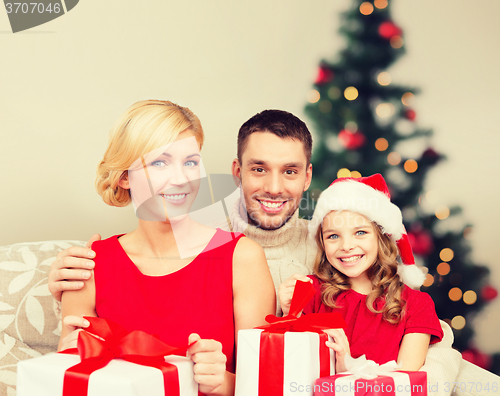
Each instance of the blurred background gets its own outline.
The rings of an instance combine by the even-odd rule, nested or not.
[[[129,105],[139,100],[154,98],[167,99],[191,108],[201,119],[207,138],[202,153],[208,173],[229,173],[231,160],[235,157],[237,131],[243,122],[266,107],[290,111],[306,121],[315,136],[315,148],[327,141],[319,119],[329,112],[309,110],[322,102],[313,91],[322,96],[324,87],[336,84],[335,76],[320,74],[322,65],[332,66],[342,61],[344,74],[350,65],[339,52],[355,44],[339,31],[340,27],[355,33],[366,20],[361,17],[388,16],[396,29],[386,31],[388,48],[397,52],[390,39],[401,36],[401,52],[385,70],[391,81],[386,86],[417,88],[410,108],[414,114],[400,113],[416,129],[432,129],[434,135],[399,144],[396,134],[387,140],[403,159],[420,157],[428,147],[446,159],[426,167],[426,177],[420,180],[423,211],[429,216],[441,207],[462,209],[447,226],[456,233],[455,243],[471,249],[466,266],[489,268],[490,277],[477,279],[477,304],[489,302],[479,313],[460,296],[460,303],[471,306],[468,312],[476,333],[468,350],[476,363],[489,358],[482,355],[500,351],[500,300],[493,297],[500,286],[500,244],[496,242],[496,225],[500,220],[500,211],[497,204],[500,188],[494,181],[499,173],[500,78],[499,69],[500,28],[497,23],[500,1],[465,2],[421,0],[417,2],[369,0],[373,10],[361,12],[359,0],[313,1],[286,0],[234,2],[230,0],[194,1],[164,1],[82,0],[69,13],[46,24],[13,34],[2,2],[0,6],[0,161],[1,171],[0,244],[57,239],[87,240],[94,232],[106,237],[134,229],[136,221],[132,208],[112,208],[105,205],[94,190],[95,169],[105,149],[110,126]],[[334,127],[327,147],[339,155],[355,149],[365,154],[371,138],[364,129],[365,146],[347,148]],[[490,286],[489,300],[481,298],[481,290]],[[354,19],[345,19],[347,9],[360,14]],[[406,172],[406,178],[418,177],[419,172]],[[314,155],[324,161],[328,152]],[[439,258],[453,269],[453,261]],[[463,229],[472,225],[464,239]],[[369,76],[376,82],[379,73]],[[388,153],[379,152],[384,161]]]

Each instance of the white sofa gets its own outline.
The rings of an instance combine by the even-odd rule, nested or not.
[[[0,396],[15,396],[16,378],[16,365],[18,361],[38,356],[56,350],[60,333],[60,322],[58,318],[57,305],[50,294],[47,285],[50,266],[59,251],[71,246],[84,246],[86,242],[76,241],[47,241],[43,242],[23,243],[0,247]],[[445,342],[451,344],[453,340],[451,330],[443,321],[443,327],[447,335],[442,343],[431,345],[423,371],[427,371],[430,379],[441,381],[438,396],[445,395],[444,389],[448,380],[458,374],[454,380],[460,384],[455,393],[456,395],[493,396],[500,393],[482,390],[480,393],[477,388],[471,387],[469,383],[496,383],[500,388],[500,377],[461,359],[460,354],[443,344]]]

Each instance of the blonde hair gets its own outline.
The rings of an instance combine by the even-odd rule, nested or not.
[[[369,310],[374,313],[382,313],[384,319],[390,323],[394,324],[399,322],[403,313],[404,303],[401,299],[401,292],[404,285],[401,281],[397,272],[398,263],[397,259],[399,251],[395,242],[387,235],[383,233],[378,223],[372,222],[378,241],[378,248],[377,259],[373,265],[367,270],[368,277],[372,282],[372,291],[367,295],[366,304]],[[351,283],[349,277],[345,275],[332,266],[326,257],[322,234],[322,225],[317,229],[316,240],[319,249],[314,268],[314,272],[317,277],[324,282],[321,290],[323,303],[327,306],[333,308],[338,308],[334,300],[335,296],[344,291],[351,289]]]
[[[118,185],[120,180],[126,176],[128,168],[140,157],[151,151],[174,141],[181,132],[188,130],[192,131],[201,150],[204,139],[204,133],[199,119],[188,108],[180,106],[169,101],[153,100],[146,100],[135,103],[126,110],[110,131],[108,147],[97,169],[96,190],[107,205],[122,207],[128,205],[131,201],[130,190],[124,189]]]

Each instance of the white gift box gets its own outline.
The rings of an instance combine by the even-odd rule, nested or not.
[[[315,380],[320,377],[319,334],[312,332],[285,332],[284,337],[284,349],[283,396],[296,396],[296,387],[300,384],[309,384],[311,389]],[[259,371],[260,339],[263,329],[250,329],[248,330],[240,330],[238,334],[238,343],[236,369],[236,385],[235,396],[259,396]],[[330,362],[330,375],[335,374],[335,359],[334,352],[329,348]],[[302,392],[300,396],[312,396],[313,392]]]
[[[165,396],[163,375],[161,371],[153,367],[144,366],[118,359],[114,359],[105,367],[90,374],[88,392],[88,396],[108,396],[112,395],[127,396]],[[62,396],[64,375],[66,370],[80,362],[80,357],[76,355],[52,353],[40,357],[19,362],[17,366],[17,396]],[[198,384],[194,381],[193,364],[191,360],[185,357],[172,355],[166,357],[165,361],[175,365],[178,369],[180,392],[181,396],[198,396]]]

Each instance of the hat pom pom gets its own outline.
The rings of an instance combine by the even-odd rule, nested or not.
[[[426,275],[421,268],[414,264],[410,265],[400,264],[398,266],[398,273],[401,279],[405,284],[413,289],[417,289],[421,287],[426,277]]]

